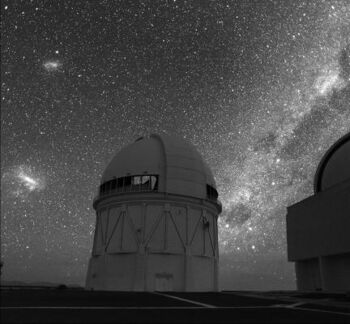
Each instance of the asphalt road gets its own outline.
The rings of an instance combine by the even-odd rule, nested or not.
[[[325,295],[313,298],[312,294],[308,296],[284,293],[277,294],[245,292],[195,293],[160,293],[87,291],[79,289],[7,289],[1,288],[1,323],[306,323],[350,323],[350,300],[344,296],[336,295],[332,297]]]

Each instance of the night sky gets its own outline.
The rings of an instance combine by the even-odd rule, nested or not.
[[[349,0],[225,1],[99,1],[75,0],[19,1],[2,1],[1,74],[1,173],[1,257],[4,263],[2,280],[40,281],[71,284],[84,284],[88,261],[91,252],[95,218],[92,201],[96,194],[102,172],[117,151],[140,136],[160,132],[181,136],[194,144],[213,170],[223,208],[219,223],[221,286],[225,289],[294,289],[295,285],[293,264],[287,262],[285,225],[286,207],[313,194],[313,178],[318,162],[331,144],[350,130],[350,4]]]

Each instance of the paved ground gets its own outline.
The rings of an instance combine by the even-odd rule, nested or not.
[[[145,293],[123,292],[96,292],[79,289],[30,288],[26,289],[20,288],[15,289],[1,288],[1,323],[306,323],[350,323],[350,298],[343,294],[303,294],[295,292],[234,292],[226,291],[218,293]]]

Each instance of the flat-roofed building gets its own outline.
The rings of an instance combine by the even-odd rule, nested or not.
[[[287,220],[287,230],[288,260],[295,262],[295,267],[298,290],[350,291],[350,132],[336,142],[325,154],[318,167],[314,182],[314,195],[300,202],[288,207]]]

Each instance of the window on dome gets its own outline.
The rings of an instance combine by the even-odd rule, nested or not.
[[[147,191],[151,189],[151,185],[150,176],[142,176],[141,185],[141,190],[143,191]]]
[[[133,177],[132,178],[132,182],[131,191],[140,191],[141,181],[141,176],[135,176]]]
[[[128,176],[124,178],[124,190],[122,191],[126,192],[130,192],[131,190],[132,181],[132,177],[130,176]]]
[[[111,191],[111,181],[107,181],[109,182],[106,182],[105,187],[105,192],[108,193]]]
[[[111,191],[114,191],[116,188],[117,183],[117,179],[113,179],[111,182]]]
[[[124,177],[120,177],[122,178],[118,178],[117,181],[117,192],[121,192],[123,191],[124,183]]]
[[[130,176],[115,178],[100,185],[100,195],[108,194],[114,191],[120,192],[129,192],[152,191],[158,191],[158,175],[137,175],[135,176]]]
[[[217,200],[218,196],[218,191],[217,193],[216,189],[211,186],[207,184],[207,198],[211,200]]]
[[[151,190],[158,190],[158,176],[151,176]]]
[[[140,185],[141,183],[141,181],[142,177],[140,176],[134,176],[132,179],[132,184],[135,185]]]

